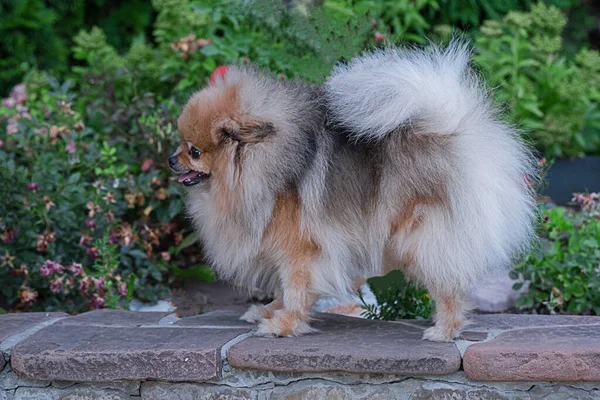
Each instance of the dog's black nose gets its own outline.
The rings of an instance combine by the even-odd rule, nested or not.
[[[173,156],[168,159],[169,166],[171,167],[175,166],[178,162],[178,158],[177,156]]]

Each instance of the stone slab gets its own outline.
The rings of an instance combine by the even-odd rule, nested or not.
[[[12,356],[12,368],[20,375],[31,379],[46,380],[102,382],[116,380],[134,380],[157,379],[171,381],[195,381],[220,378],[221,360],[221,346],[237,336],[249,331],[249,329],[204,329],[165,327],[149,327],[145,328],[75,325],[53,325],[33,335],[15,347]]]
[[[30,313],[9,313],[0,315],[0,343],[9,337],[23,332],[33,326],[44,323],[57,318],[68,317],[68,314],[57,312],[34,312]]]
[[[463,367],[468,378],[479,381],[558,381],[562,382],[583,381],[600,381],[600,327],[596,325],[582,325],[578,326],[559,326],[555,327],[520,329],[504,332],[488,342],[478,343],[468,347],[464,355]]]
[[[135,312],[123,310],[105,309],[101,309],[80,314],[76,316],[56,322],[56,325],[84,325],[132,327],[146,325],[156,325],[160,319],[169,314],[166,312]]]
[[[219,310],[192,317],[184,318],[174,323],[177,326],[208,326],[231,327],[254,328],[254,325],[240,320],[241,313],[237,311],[223,310]]]
[[[234,367],[261,370],[289,372],[324,372],[337,371],[355,373],[368,373],[410,375],[439,375],[450,374],[458,371],[461,363],[460,353],[453,343],[438,343],[421,340],[423,332],[421,328],[389,322],[367,320],[330,314],[319,314],[313,324],[320,332],[295,338],[264,338],[254,337],[243,340],[230,348],[227,355],[229,363]]]
[[[600,330],[600,317],[588,316],[549,315],[511,314],[475,314],[471,316],[472,324],[465,326],[465,331],[477,331],[481,332],[498,331],[503,331],[521,328],[548,327],[554,326],[577,325],[597,325]]]

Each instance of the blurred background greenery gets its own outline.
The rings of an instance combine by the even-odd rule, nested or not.
[[[213,279],[183,218],[180,187],[171,178],[164,161],[177,141],[173,123],[187,97],[204,84],[217,65],[248,62],[270,70],[280,79],[300,78],[320,84],[336,62],[352,58],[363,50],[387,44],[422,44],[447,41],[455,35],[469,40],[475,56],[475,67],[495,90],[497,104],[506,120],[517,125],[543,158],[600,156],[600,53],[600,6],[595,1],[559,0],[256,0],[252,1],[138,0],[0,0],[0,137],[0,281],[0,308],[19,310],[63,309],[72,312],[101,307],[125,307],[132,298],[152,302],[165,297],[174,283],[182,279]],[[520,305],[526,310],[597,313],[600,252],[600,230],[595,197],[564,213],[546,205],[542,214],[565,222],[540,227],[541,246],[519,268],[533,284]],[[424,293],[378,287],[374,291],[384,305],[386,293],[401,294],[404,305],[416,302],[415,310],[431,310]],[[424,312],[387,310],[386,315],[428,315]],[[370,309],[369,316],[376,317],[378,310]]]

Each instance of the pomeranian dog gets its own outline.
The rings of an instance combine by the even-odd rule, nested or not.
[[[423,49],[390,48],[369,53],[336,67],[323,86],[278,80],[268,73],[238,66],[222,67],[207,86],[192,96],[177,120],[182,142],[168,162],[187,190],[186,209],[200,235],[206,253],[220,277],[246,287],[258,287],[275,294],[272,304],[251,307],[241,319],[258,323],[257,335],[294,336],[311,332],[310,319],[312,306],[319,297],[343,296],[355,292],[357,282],[401,268],[409,278],[425,286],[436,304],[435,325],[424,331],[424,340],[452,341],[466,321],[468,295],[472,284],[490,275],[496,269],[510,267],[526,249],[533,235],[535,202],[530,183],[537,172],[534,159],[513,128],[498,119],[487,92],[470,65],[470,53],[465,44],[455,41],[445,48],[433,46]]]

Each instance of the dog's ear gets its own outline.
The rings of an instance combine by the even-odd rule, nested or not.
[[[262,142],[275,133],[275,128],[272,122],[264,121],[260,121],[255,119],[249,118],[244,119],[240,118],[232,118],[224,123],[221,128],[221,133],[224,138],[228,138],[243,143],[255,143]]]

